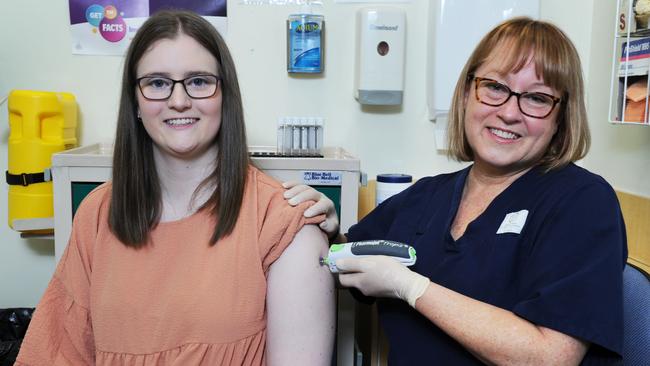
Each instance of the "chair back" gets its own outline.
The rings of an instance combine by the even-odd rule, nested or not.
[[[650,275],[633,265],[627,264],[624,270],[623,277],[623,300],[624,322],[623,365],[628,366],[646,366],[650,365]]]

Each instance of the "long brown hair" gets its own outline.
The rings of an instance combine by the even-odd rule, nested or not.
[[[218,220],[211,239],[212,245],[232,232],[236,223],[244,193],[249,162],[241,97],[234,63],[224,40],[210,23],[195,13],[181,10],[165,10],[152,15],[138,30],[129,47],[125,61],[113,159],[112,193],[109,216],[109,227],[119,240],[127,246],[139,248],[147,244],[150,231],[158,224],[161,214],[161,189],[153,156],[153,143],[137,116],[136,79],[136,68],[144,53],[156,42],[162,39],[174,39],[181,33],[193,38],[213,55],[217,61],[222,91],[222,111],[220,131],[213,142],[218,148],[216,167],[197,189],[208,186],[216,187],[209,199],[200,209],[209,209]]]
[[[565,34],[553,24],[524,17],[518,17],[503,22],[488,33],[480,42],[472,53],[459,77],[452,100],[449,116],[448,132],[449,156],[461,161],[473,161],[474,154],[465,134],[464,126],[466,99],[472,80],[471,76],[483,63],[488,62],[496,57],[501,57],[502,72],[516,72],[522,69],[529,60],[529,55],[533,55],[537,75],[542,77],[546,84],[562,93],[562,102],[555,108],[560,108],[557,118],[557,130],[540,162],[547,170],[558,168],[584,157],[589,150],[590,140],[584,96],[584,86],[581,66],[578,54],[573,44]]]

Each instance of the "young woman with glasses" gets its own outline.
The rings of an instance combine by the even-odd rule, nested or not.
[[[76,213],[70,241],[32,321],[17,359],[19,365],[330,365],[335,324],[333,280],[327,269],[318,266],[318,259],[326,250],[326,236],[313,224],[322,220],[304,219],[303,212],[309,204],[292,207],[284,199],[282,186],[249,163],[241,99],[234,65],[226,45],[211,24],[193,12],[167,11],[155,14],[145,22],[134,37],[126,57],[114,152],[113,179],[88,194]]]
[[[619,359],[622,346],[622,273],[627,255],[625,227],[615,192],[603,178],[573,164],[587,153],[590,141],[579,57],[572,43],[562,31],[546,22],[516,17],[497,26],[481,40],[463,69],[456,86],[449,117],[449,156],[473,164],[455,173],[423,178],[406,190],[385,201],[338,240],[390,239],[410,244],[417,250],[417,264],[408,268],[387,257],[378,256],[336,261],[341,284],[359,289],[365,295],[377,298],[380,321],[390,343],[389,365],[472,365],[476,364],[557,365],[594,364]],[[331,203],[323,197],[307,214],[328,213],[328,234],[336,234],[337,222]],[[285,193],[292,203],[320,197],[306,186],[295,186]]]

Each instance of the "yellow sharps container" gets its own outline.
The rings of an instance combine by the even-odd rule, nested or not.
[[[14,230],[14,220],[20,220],[53,217],[53,188],[50,169],[52,154],[76,146],[77,105],[74,95],[66,93],[20,90],[14,90],[9,94],[8,103],[10,133],[8,143],[8,170],[6,174],[6,180],[9,185],[8,202],[8,224]]]

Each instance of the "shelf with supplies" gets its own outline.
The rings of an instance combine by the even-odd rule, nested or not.
[[[618,0],[618,10],[614,41],[614,55],[610,94],[609,121],[614,124],[645,126],[650,126],[650,86],[648,79],[650,68],[650,26],[648,22],[650,18],[650,0]]]

